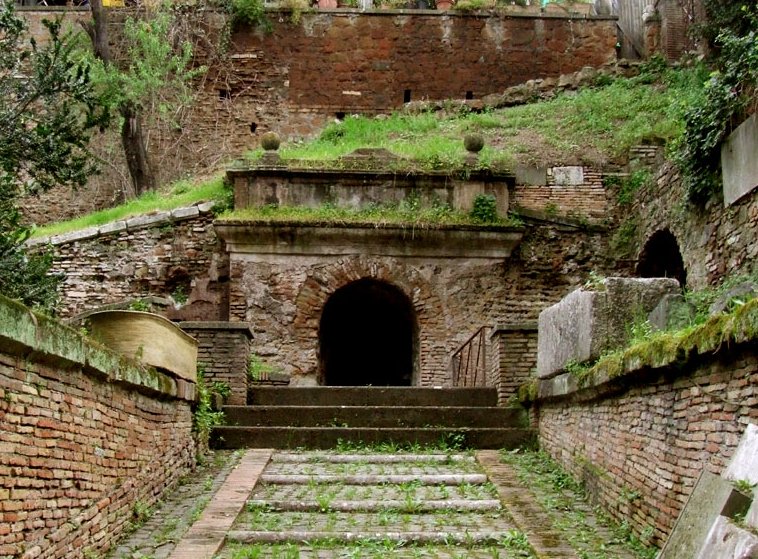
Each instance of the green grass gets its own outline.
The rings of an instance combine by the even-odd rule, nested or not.
[[[216,200],[224,200],[227,191],[222,176],[220,175],[200,184],[195,184],[190,181],[180,181],[172,185],[164,191],[149,192],[135,199],[115,207],[88,214],[82,217],[33,229],[32,237],[50,236],[88,228],[131,217],[156,211],[173,209],[194,204],[201,201]]]
[[[633,534],[628,525],[618,525],[604,515],[592,510],[587,503],[587,498],[582,486],[545,452],[526,450],[514,451],[502,450],[500,456],[502,461],[514,467],[521,482],[532,491],[540,504],[551,514],[553,525],[574,548],[581,559],[614,559],[622,549],[641,559],[654,559],[658,550]],[[598,519],[597,525],[589,519],[593,515]],[[604,529],[598,531],[598,525]],[[612,536],[609,540],[608,533]]]
[[[219,218],[223,220],[236,220],[274,222],[289,222],[321,224],[371,224],[376,226],[389,225],[408,225],[429,228],[451,225],[502,226],[520,227],[523,223],[516,217],[498,218],[485,224],[468,214],[454,210],[445,205],[425,208],[412,204],[401,203],[397,205],[375,205],[361,209],[354,209],[325,204],[316,208],[279,206],[269,206],[246,208],[223,213]]]
[[[576,161],[599,164],[624,158],[630,147],[645,141],[666,142],[677,139],[683,131],[682,115],[685,107],[696,99],[706,77],[701,69],[668,69],[653,61],[638,77],[611,80],[607,85],[562,94],[551,100],[475,114],[456,110],[437,113],[400,114],[379,118],[352,116],[326,127],[318,139],[307,142],[283,144],[280,155],[301,165],[314,166],[334,161],[358,148],[385,148],[408,160],[396,164],[397,168],[428,170],[461,169],[466,153],[461,140],[466,133],[476,132],[482,134],[486,143],[477,166],[491,169],[510,168],[516,163],[558,164]],[[249,153],[250,159],[257,159],[261,151]]]

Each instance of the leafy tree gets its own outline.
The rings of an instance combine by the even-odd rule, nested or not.
[[[190,41],[181,41],[175,35],[171,14],[163,7],[148,11],[139,19],[128,17],[123,26],[123,50],[117,60],[109,49],[108,16],[100,0],[90,0],[93,20],[84,26],[91,40],[96,60],[93,64],[93,77],[102,91],[104,100],[121,118],[121,141],[130,175],[135,197],[156,187],[155,173],[151,166],[143,126],[143,115],[150,112],[160,119],[169,117],[180,107],[191,100],[190,83],[204,68],[191,69],[192,50]]]
[[[29,304],[52,308],[56,299],[57,278],[47,275],[52,260],[48,254],[26,254],[23,244],[30,234],[28,228],[23,225],[17,207],[20,194],[44,190],[56,185],[81,186],[94,170],[86,149],[93,129],[107,124],[108,115],[93,90],[88,66],[76,58],[74,37],[62,33],[59,21],[44,21],[51,37],[46,47],[24,39],[27,26],[16,14],[12,1],[0,4],[0,292]]]

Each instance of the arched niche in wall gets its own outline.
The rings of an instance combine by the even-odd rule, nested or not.
[[[352,282],[336,290],[324,304],[319,326],[319,363],[321,383],[330,386],[409,386],[413,383],[418,339],[418,330],[416,314],[410,299],[402,290],[387,282],[371,278],[364,278]]]
[[[683,289],[686,284],[686,271],[676,237],[666,228],[655,232],[648,240],[640,254],[637,267],[637,275],[642,278],[665,277],[673,278],[678,280]]]

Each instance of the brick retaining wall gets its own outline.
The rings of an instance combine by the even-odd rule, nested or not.
[[[652,529],[654,541],[660,545],[670,532],[701,471],[705,469],[717,474],[727,465],[748,422],[758,423],[758,358],[755,342],[731,347],[714,354],[702,355],[685,366],[630,372],[622,382],[610,385],[599,394],[591,390],[577,391],[556,400],[540,401],[537,410],[541,446],[586,484],[593,500],[599,503],[619,522],[628,522],[638,535]]]
[[[133,512],[136,505],[151,507],[163,492],[193,467],[195,456],[190,405],[194,397],[194,385],[185,385],[163,374],[146,370],[47,318],[33,315],[27,308],[0,297],[0,413],[0,558],[76,559],[101,555],[135,520]]]

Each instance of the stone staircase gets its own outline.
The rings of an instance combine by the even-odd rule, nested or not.
[[[217,448],[304,448],[321,449],[332,448],[342,443],[355,444],[378,444],[382,443],[430,445],[451,448],[512,448],[528,442],[533,438],[524,409],[518,408],[498,407],[496,391],[492,388],[348,387],[260,387],[251,392],[248,406],[224,406],[226,425],[215,428],[212,434],[212,444]]]
[[[246,506],[227,533],[219,558],[260,557],[336,558],[341,557],[380,558],[392,557],[453,558],[533,557],[529,544],[499,500],[497,492],[472,454],[454,452],[375,454],[307,451],[293,452],[280,451],[273,454],[249,497]]]

